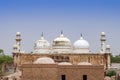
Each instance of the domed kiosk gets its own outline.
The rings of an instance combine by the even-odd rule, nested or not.
[[[91,63],[87,62],[82,62],[78,63],[78,65],[93,65]]]
[[[89,53],[89,49],[90,45],[89,45],[88,41],[84,40],[82,36],[82,34],[80,38],[80,39],[76,41],[73,45],[74,47],[74,52],[77,53]]]
[[[34,49],[34,53],[42,53],[40,54],[44,53],[43,54],[51,52],[50,51],[50,44],[43,36],[43,32],[40,39],[41,40],[36,41],[35,44]]]
[[[52,45],[53,54],[54,53],[70,53],[72,48],[71,49],[72,45],[71,47],[71,42],[66,36],[65,38],[62,31],[60,35],[60,36],[54,39]]]
[[[72,63],[68,62],[62,62],[58,63],[58,65],[72,65]]]
[[[36,64],[55,64],[54,60],[48,57],[41,57],[43,58],[38,58],[37,60],[32,63]]]

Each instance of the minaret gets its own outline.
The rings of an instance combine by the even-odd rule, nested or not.
[[[15,43],[15,45],[13,45],[13,51],[14,53],[18,52],[18,47]]]
[[[101,48],[100,52],[103,53],[107,52],[104,50],[106,50],[106,46],[105,41],[106,43],[106,37],[105,32],[102,32],[101,35]]]
[[[16,34],[16,40],[15,38],[16,42],[17,47],[18,45],[17,51],[20,52],[21,41],[22,39],[21,38],[21,34],[22,33],[18,32]]]
[[[17,44],[13,45],[13,55],[14,61],[15,71],[18,71],[19,61],[20,63],[20,58],[18,54],[19,52],[20,54],[20,51],[21,39],[22,41],[21,37],[21,33],[19,32],[16,33],[16,39],[15,37],[16,43]],[[16,55],[16,53],[17,53],[17,54]]]
[[[106,45],[106,53],[110,53],[110,45]]]
[[[110,58],[110,45],[106,45],[106,49],[107,59],[107,66],[109,70],[110,68],[111,61]]]

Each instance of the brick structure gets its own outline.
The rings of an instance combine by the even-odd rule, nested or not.
[[[66,65],[50,64],[24,64],[21,66],[22,72],[22,77],[21,77],[22,79],[20,80],[104,80],[104,69],[103,65]]]
[[[38,59],[38,58],[45,57],[49,57],[53,59],[56,63],[63,62],[69,62],[73,64],[77,64],[81,62],[88,62],[94,65],[102,65],[100,64],[104,65],[104,68],[105,70],[108,69],[108,63],[109,59],[108,61],[110,54],[111,53],[101,54],[97,53],[93,53],[89,54],[90,53],[86,54],[77,54],[73,53],[67,54],[68,53],[64,54],[37,54],[23,53],[13,53],[14,61],[14,63],[18,65],[18,66],[22,66],[20,65],[27,63],[31,63]]]
[[[106,37],[105,32],[102,32],[101,35],[101,45],[100,52],[91,52],[90,47],[90,45],[87,40],[84,39],[82,35],[81,35],[80,39],[76,41],[72,44],[70,40],[71,39],[69,39],[63,35],[63,32],[61,32],[60,36],[56,38],[53,40],[51,46],[50,43],[44,38],[43,34],[42,34],[40,39],[35,42],[34,49],[32,53],[22,52],[20,48],[21,44],[21,33],[19,32],[17,32],[16,37],[16,43],[13,47],[13,52],[14,64],[16,68],[18,68],[23,64],[28,63],[32,63],[39,58],[45,57],[49,57],[53,59],[55,62],[56,63],[65,62],[69,62],[75,65],[81,62],[86,62],[90,63],[94,65],[104,65],[104,70],[108,70],[106,69],[110,68],[110,46],[108,45],[106,45]]]
[[[16,43],[13,47],[13,53],[14,63],[16,70],[21,70],[22,72],[22,80],[103,80],[104,78],[104,71],[105,71],[110,68],[110,46],[108,45],[106,45],[106,36],[104,32],[101,33],[101,47],[99,52],[91,52],[90,47],[90,43],[89,45],[88,41],[83,38],[82,33],[80,39],[76,41],[72,44],[70,40],[71,39],[69,39],[63,35],[63,32],[61,32],[60,36],[56,38],[53,40],[51,46],[50,43],[44,38],[43,34],[42,34],[40,39],[35,42],[34,48],[33,52],[29,53],[28,53],[21,51],[20,47],[21,45],[21,36],[20,32],[17,32],[16,37]],[[50,60],[52,61],[50,62],[54,62],[54,64],[49,64]],[[64,65],[58,65],[62,63],[67,63]],[[34,65],[34,61],[35,63],[38,61],[38,64],[35,64]],[[41,62],[39,62],[39,58],[41,58],[40,60]],[[45,64],[47,61],[49,63],[47,64]],[[39,64],[39,63],[43,63],[41,64]],[[45,61],[42,60],[44,59]],[[79,64],[80,62],[80,66]],[[87,66],[86,64],[87,62]],[[46,58],[47,57],[49,58]]]

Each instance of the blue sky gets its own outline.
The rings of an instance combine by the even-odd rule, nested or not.
[[[12,47],[15,42],[15,35],[18,31],[22,33],[22,50],[24,50],[28,52],[30,52],[33,50],[34,42],[39,39],[42,32],[43,32],[46,39],[52,44],[52,40],[58,36],[59,36],[61,30],[63,30],[65,36],[69,38],[72,42],[73,43],[77,40],[79,39],[81,33],[82,33],[84,38],[90,43],[91,47],[90,47],[92,52],[98,52],[100,47],[100,34],[102,31],[106,32],[107,41],[108,42],[106,43],[111,45],[111,52],[114,54],[120,54],[119,48],[120,42],[119,43],[120,37],[119,38],[120,30],[120,0],[0,0],[0,37],[1,35],[0,44],[0,48],[4,49],[5,53],[10,54],[12,53]]]

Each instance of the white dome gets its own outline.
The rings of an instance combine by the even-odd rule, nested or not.
[[[53,40],[52,47],[55,48],[53,47],[58,48],[71,48],[71,42],[66,36],[65,38],[63,34],[61,34],[61,35]]]
[[[85,62],[82,62],[78,63],[78,65],[93,65],[91,63]]]
[[[58,65],[73,65],[71,63],[67,62],[60,62],[62,63],[58,63]]]
[[[43,38],[45,37],[41,36],[41,39],[37,41],[36,40],[35,47],[36,48],[49,48],[50,47],[50,43],[45,39]]]
[[[16,45],[13,45],[13,47],[14,49],[19,47],[17,46],[19,45],[14,44]]]
[[[70,41],[66,36],[65,38],[63,34],[61,34],[59,38],[58,36],[55,40],[54,38],[54,41],[63,41],[70,42]]]
[[[79,41],[78,39],[74,44],[74,48],[89,48],[90,46],[88,42],[89,41],[84,40],[82,36]]]
[[[106,45],[106,48],[110,48],[110,45]]]
[[[105,32],[101,32],[101,35],[105,35]]]
[[[22,34],[19,32],[17,32],[16,35],[19,36]]]
[[[32,63],[37,64],[55,64],[54,60],[52,58],[46,57],[42,57],[44,58],[39,58],[35,61]]]

